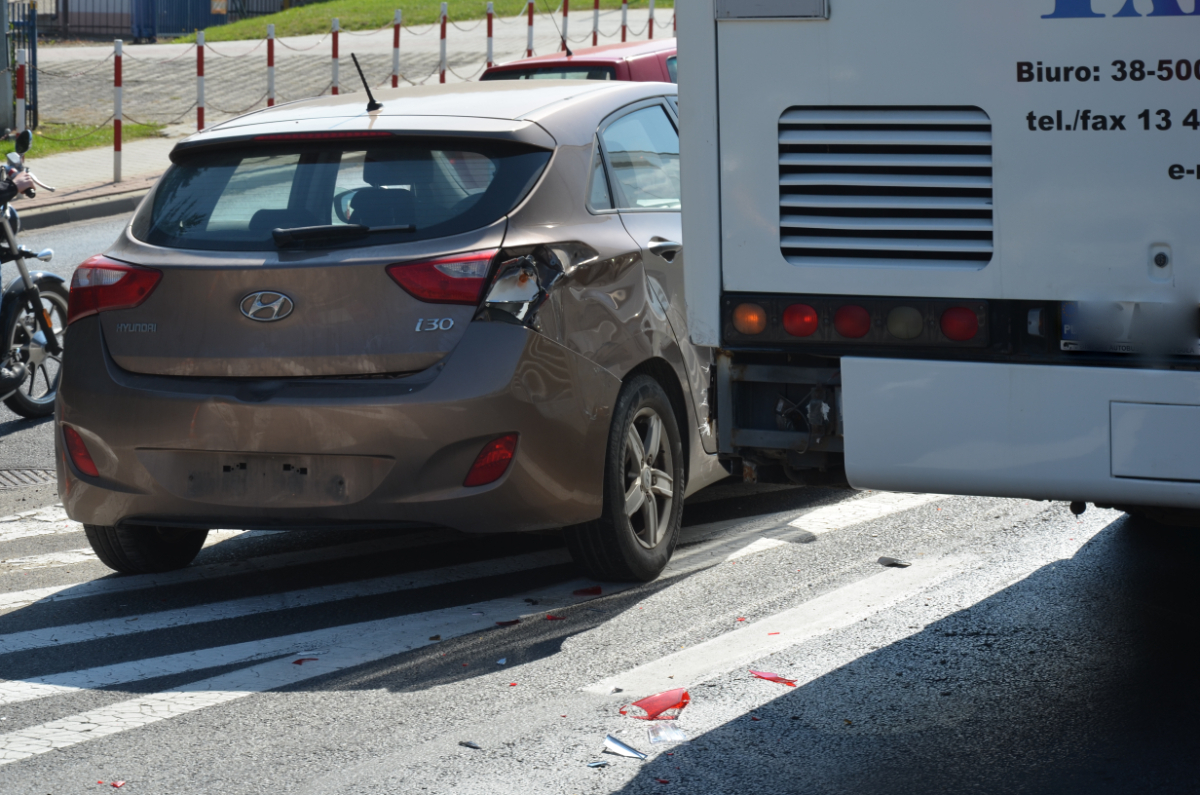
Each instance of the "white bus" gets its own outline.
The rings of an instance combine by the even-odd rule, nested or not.
[[[1015,497],[1099,504],[1190,519],[1200,503],[1200,86],[1200,0],[686,0],[678,9],[683,217],[689,323],[694,342],[718,348],[714,398],[719,449],[752,479],[847,484],[857,488]]]

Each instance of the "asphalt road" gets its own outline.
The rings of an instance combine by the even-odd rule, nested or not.
[[[118,780],[134,793],[583,793],[1170,793],[1199,791],[1200,691],[1190,644],[1200,628],[1193,577],[1200,560],[1200,536],[1093,508],[1077,519],[1062,504],[725,484],[696,494],[685,509],[685,536],[669,571],[655,583],[636,586],[581,580],[555,536],[466,536],[446,530],[263,533],[215,532],[191,569],[166,575],[117,578],[93,557],[81,529],[54,507],[53,486],[0,491],[0,792],[45,795],[93,792]],[[27,244],[56,248],[55,270],[62,274],[115,239],[122,222],[111,220],[30,234]],[[53,468],[50,423],[29,423],[0,415],[0,467]],[[682,686],[692,699],[675,724],[688,738],[674,744],[651,744],[647,723],[619,713],[632,700]],[[609,733],[650,755],[645,762],[602,753]],[[794,680],[794,687],[753,677],[751,668]],[[881,555],[907,560],[907,568],[884,567]]]
[[[216,533],[191,569],[168,575],[116,578],[89,556],[83,534],[54,509],[0,525],[0,787],[6,793],[85,793],[121,780],[129,792],[160,793],[731,793],[1172,793],[1200,791],[1196,762],[1200,694],[1190,642],[1198,628],[1193,574],[1200,559],[1199,537],[1093,508],[1078,519],[1057,503],[718,484],[688,502],[685,538],[669,571],[656,583],[633,587],[580,580],[554,536],[475,536],[430,529],[405,533]],[[650,743],[647,723],[619,713],[624,703],[681,686],[692,699],[675,723],[689,739],[669,746]],[[651,755],[645,762],[602,753],[608,733]],[[795,687],[754,678],[752,668],[795,680]],[[906,559],[908,568],[883,567],[880,555]],[[601,595],[573,595],[599,584]]]

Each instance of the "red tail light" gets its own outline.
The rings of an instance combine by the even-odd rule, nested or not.
[[[949,339],[960,342],[968,341],[974,338],[979,330],[979,320],[977,314],[972,310],[966,307],[951,307],[942,314],[940,321],[940,326],[943,334]]]
[[[88,259],[77,268],[72,279],[70,290],[67,321],[68,325],[79,319],[103,311],[134,308],[146,300],[157,286],[162,276],[160,271],[115,261],[102,256],[95,256]]]
[[[519,434],[509,434],[489,442],[480,452],[470,470],[464,482],[464,486],[469,487],[486,485],[495,482],[505,473],[514,455]]]
[[[464,304],[471,305],[478,304],[493,260],[499,251],[494,249],[434,259],[393,264],[387,267],[387,273],[406,291],[419,300],[431,303]]]
[[[855,339],[866,336],[871,330],[871,315],[865,308],[855,305],[843,305],[837,309],[834,318],[834,326],[837,332],[843,337]]]
[[[77,469],[87,475],[94,477],[98,477],[98,470],[82,438],[77,431],[67,425],[62,426],[65,445],[69,456],[72,462]]]
[[[814,308],[806,304],[793,304],[786,309],[783,316],[784,329],[789,335],[797,337],[809,337],[818,330],[818,314]]]

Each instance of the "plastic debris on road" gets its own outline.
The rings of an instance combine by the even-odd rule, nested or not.
[[[785,685],[791,687],[795,687],[795,680],[782,677],[778,674],[750,669],[749,673],[755,677],[765,680]]]
[[[507,627],[516,625],[520,623],[520,619],[513,619],[515,620],[503,621],[499,621],[495,622],[497,626],[503,627]]]
[[[300,658],[292,662],[296,665],[301,665],[306,662],[313,661],[318,661],[318,658],[304,657],[306,658]]]
[[[594,586],[592,587],[578,589],[573,592],[573,596],[598,596],[602,594],[602,586]]]
[[[621,708],[620,714],[644,720],[672,720],[678,717],[681,712],[690,702],[690,695],[686,689],[678,688],[641,699]],[[630,714],[633,707],[645,714]]]
[[[885,556],[878,559],[879,564],[886,567],[905,568],[911,566],[910,562],[900,559]]]
[[[648,733],[650,744],[663,744],[681,742],[685,741],[689,738],[685,732],[672,722],[666,722],[662,723],[657,723],[648,727]]]
[[[665,779],[657,778],[656,781],[661,784],[670,784],[670,781]]]
[[[559,616],[551,614],[546,614],[545,618],[549,621],[565,620],[565,616]]]
[[[590,768],[602,768],[607,767],[611,765],[611,763],[607,761],[595,761],[591,762],[586,765]]]
[[[502,658],[497,661],[497,665],[506,665],[507,661],[507,658]]]
[[[604,752],[622,756],[642,760],[646,759],[648,755],[635,749],[614,737],[610,734],[605,736],[604,745]]]
[[[110,785],[114,788],[120,788],[122,787],[127,783],[124,781],[115,781]]]
[[[482,750],[482,747],[476,743],[471,741],[460,741],[458,744],[463,747],[476,750]]]

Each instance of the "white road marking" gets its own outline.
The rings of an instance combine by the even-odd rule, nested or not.
[[[169,573],[106,578],[84,582],[0,594],[0,610],[15,608],[42,601],[52,602],[203,581],[252,572],[264,571],[320,561],[330,561],[368,555],[375,553],[428,546],[461,538],[461,534],[451,530],[434,530],[307,550],[301,550],[210,564],[204,564]]]
[[[760,537],[748,545],[737,550],[732,553],[725,558],[727,562],[782,546],[787,546],[788,542],[779,539]]]
[[[82,525],[67,518],[66,514],[60,505],[56,505],[11,516],[0,518],[0,543],[25,538],[45,535],[83,532]]]
[[[817,509],[801,516],[790,523],[791,527],[817,535],[873,520],[949,498],[949,495],[929,494],[911,494],[880,492],[867,497]]]
[[[98,559],[90,547],[59,552],[0,560],[0,565],[20,570],[30,570],[59,567],[88,562],[93,562]]]
[[[616,686],[631,694],[648,694],[697,683],[714,674],[729,670],[863,619],[905,600],[941,582],[970,565],[970,559],[950,557],[936,560],[917,561],[908,569],[888,569],[778,614],[752,623],[695,646],[669,655],[583,688],[585,692],[607,695]]]
[[[530,614],[526,598],[533,598],[546,607],[587,600],[568,596],[573,590],[595,584],[587,580],[576,580],[522,595],[412,615],[278,638],[261,657],[287,653],[286,657],[7,734],[0,735],[0,765],[158,722],[172,717],[368,663],[432,644],[431,633],[445,639],[495,627],[495,622],[520,616],[537,621],[546,611]],[[79,688],[53,684],[52,680],[64,681],[67,674],[30,681],[5,683],[0,688],[5,703],[70,692]],[[133,677],[118,681],[132,681],[172,673],[188,654],[114,666],[115,673]],[[253,659],[237,655],[263,642],[252,642],[196,653],[186,670]],[[101,677],[85,687],[101,687],[119,682],[102,668],[73,674],[79,677],[95,673]],[[605,586],[607,594],[635,586],[626,584]],[[298,656],[317,658],[299,665],[293,664]],[[139,674],[135,667],[139,665],[146,666]],[[20,686],[29,686],[23,695]]]
[[[48,627],[0,635],[0,655],[35,649],[143,633],[158,630],[251,616],[303,607],[524,571],[567,563],[571,559],[565,550],[553,550],[359,581],[211,603],[180,609],[101,620],[59,627]]]

